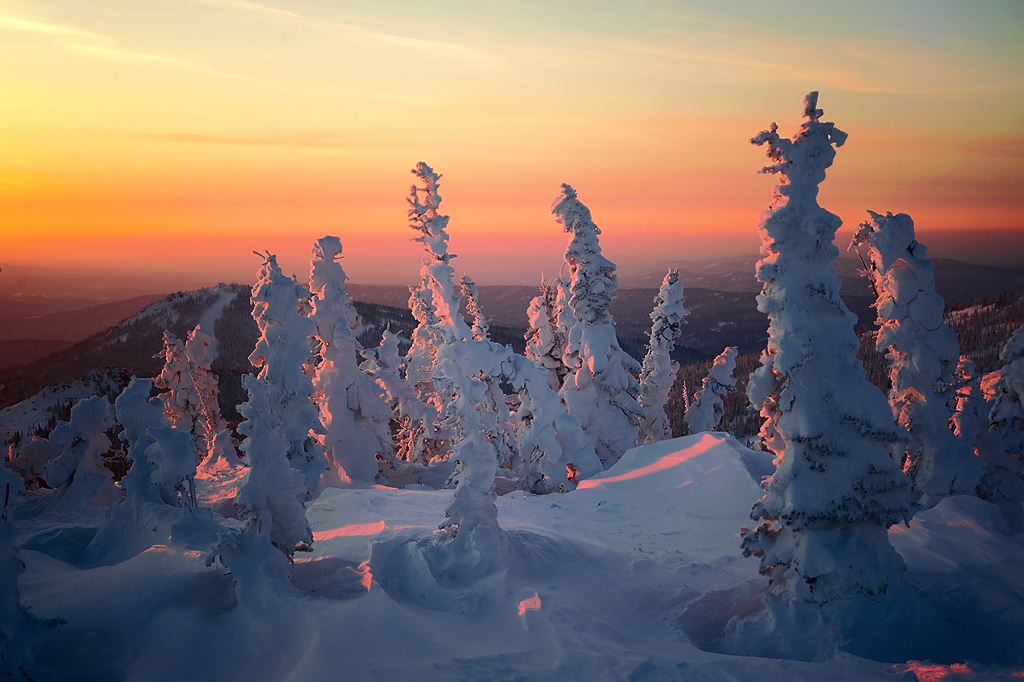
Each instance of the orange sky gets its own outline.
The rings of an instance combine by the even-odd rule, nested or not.
[[[421,256],[404,219],[411,167],[421,159],[443,174],[442,191],[456,263],[481,283],[529,282],[557,267],[566,241],[548,211],[562,181],[572,183],[602,229],[605,253],[625,269],[654,269],[666,261],[755,252],[756,224],[773,179],[754,173],[766,160],[747,140],[775,119],[786,135],[797,129],[803,94],[818,88],[826,118],[850,134],[818,198],[851,229],[870,210],[911,213],[926,244],[929,233],[945,244],[953,231],[1024,229],[1024,5],[1018,2],[861,2],[838,8],[802,3],[733,3],[719,10],[684,2],[455,3],[356,2],[338,6],[304,0],[261,2],[245,0],[106,0],[89,2],[0,2],[0,264],[42,263],[209,273],[213,280],[251,278],[258,264],[253,249],[277,252],[285,268],[304,274],[312,240],[329,232],[343,238],[349,277],[361,282],[412,281]],[[1024,264],[1023,240],[992,249],[974,238],[970,260]]]

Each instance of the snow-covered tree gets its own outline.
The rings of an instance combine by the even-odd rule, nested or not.
[[[998,505],[1013,532],[1024,530],[1024,464],[1022,457],[1024,449],[1024,326],[1014,331],[1000,352],[1000,359],[1006,363],[1000,373],[990,405],[984,405],[988,410],[989,427],[980,429],[977,451],[984,465],[984,477],[978,492],[980,496]]]
[[[994,388],[992,398],[988,401],[973,362],[962,357],[956,373],[956,409],[951,421],[955,435],[961,442],[970,447],[981,462],[983,473],[976,491],[977,496],[998,506],[1011,531],[1015,533],[1024,531],[1024,481],[1020,475],[1024,467],[1019,460],[1007,456],[1006,443],[998,427],[990,428],[989,415],[998,395],[998,385],[1002,375],[1001,370],[988,377]]]
[[[645,443],[652,443],[671,438],[671,429],[664,409],[671,389],[679,370],[679,365],[671,359],[671,353],[674,349],[676,339],[681,335],[685,317],[689,312],[683,305],[683,285],[678,276],[678,270],[669,269],[654,300],[655,307],[650,315],[652,322],[648,350],[643,361],[640,377],[640,395],[638,401],[645,414],[641,427],[641,440]]]
[[[287,442],[286,452],[292,466],[302,473],[310,495],[318,489],[319,480],[328,465],[315,436],[324,432],[312,399],[314,391],[311,379],[305,371],[311,359],[310,337],[316,333],[316,324],[306,316],[299,306],[306,306],[311,296],[307,288],[298,284],[293,277],[284,276],[274,255],[267,253],[252,290],[253,314],[261,335],[249,360],[259,371],[259,378],[269,386],[271,409],[280,421],[277,431]]]
[[[851,246],[867,244],[870,263],[869,275],[876,291],[879,330],[875,346],[881,351],[887,351],[892,386],[889,401],[897,423],[907,429],[910,441],[900,447],[899,457],[923,505],[932,506],[946,495],[973,492],[980,480],[981,466],[970,445],[956,438],[948,426],[952,412],[954,377],[959,357],[959,345],[954,333],[943,321],[944,300],[935,290],[932,267],[924,246],[916,241],[913,220],[906,214],[884,216],[869,210],[870,219],[859,226]]]
[[[529,326],[525,335],[526,345],[525,352],[527,357],[545,369],[549,375],[548,383],[553,390],[559,390],[563,384],[568,371],[562,360],[568,340],[566,330],[559,325],[559,311],[558,306],[559,280],[542,280],[539,294],[531,300],[527,313]]]
[[[63,489],[62,502],[71,505],[87,502],[95,505],[108,506],[119,499],[119,494],[114,482],[113,474],[103,465],[103,456],[112,450],[107,431],[113,424],[113,409],[104,396],[95,396],[81,400],[72,408],[69,421],[59,423],[50,434],[49,441],[61,454],[46,464],[44,468],[45,481],[49,487]]]
[[[724,413],[724,398],[728,391],[735,388],[736,380],[733,374],[736,365],[735,361],[738,351],[738,347],[727,347],[714,360],[711,368],[694,400],[685,408],[684,417],[691,434],[710,431],[718,426]]]
[[[489,323],[480,306],[478,289],[474,282],[468,275],[464,274],[460,281],[462,291],[462,295],[465,301],[466,311],[473,319],[472,332],[474,340],[489,340]]]
[[[830,123],[821,122],[815,91],[804,102],[805,123],[791,140],[780,138],[775,124],[752,139],[754,145],[768,145],[768,156],[774,163],[763,170],[781,176],[759,224],[762,257],[755,272],[763,287],[757,307],[769,316],[769,341],[761,367],[751,375],[747,396],[768,417],[763,434],[776,457],[777,471],[763,483],[765,496],[755,504],[750,516],[761,523],[754,529],[741,529],[744,554],[761,557],[761,571],[770,577],[774,592],[795,602],[821,604],[859,594],[881,600],[903,569],[902,561],[888,541],[887,527],[911,517],[907,502],[909,482],[890,455],[890,445],[901,437],[884,394],[868,382],[856,352],[855,317],[839,298],[840,281],[831,263],[839,255],[833,241],[841,220],[817,204],[818,186],[847,135]]]
[[[310,280],[313,309],[310,317],[316,325],[316,337],[320,343],[319,360],[313,380],[313,385],[322,423],[326,432],[323,443],[327,455],[353,484],[370,485],[379,471],[376,457],[391,457],[393,448],[390,431],[391,408],[381,399],[379,388],[372,379],[357,367],[357,355],[361,348],[356,338],[362,325],[345,287],[346,276],[338,260],[341,256],[342,245],[338,237],[328,236],[320,239],[314,244]]]
[[[412,334],[410,347],[405,357],[406,379],[421,392],[430,392],[431,373],[435,360],[436,350],[442,336],[438,326],[440,322],[433,300],[433,294],[426,281],[422,281],[415,287],[410,287],[409,308],[417,324]]]
[[[245,374],[241,380],[250,397],[247,402],[239,406],[239,411],[246,420],[239,425],[239,432],[246,436],[241,446],[249,466],[249,474],[235,501],[245,507],[246,532],[257,536],[268,535],[270,542],[287,557],[291,557],[297,548],[305,548],[313,543],[312,533],[305,515],[304,498],[307,492],[303,476],[291,466],[285,454],[288,450],[288,438],[280,431],[284,421],[278,416],[274,402],[277,391],[264,379]]]
[[[173,427],[192,434],[196,442],[196,448],[201,457],[205,458],[211,451],[216,434],[228,426],[221,415],[217,398],[218,388],[217,377],[211,371],[211,364],[214,358],[215,337],[203,331],[198,324],[188,335],[187,340],[184,344],[169,331],[164,332],[164,356],[165,364],[160,374],[154,381],[154,385],[163,392],[158,395],[164,402],[166,417]]]
[[[606,467],[615,463],[627,449],[635,446],[644,412],[637,400],[641,390],[634,374],[640,371],[640,365],[619,347],[612,317],[608,309],[618,285],[615,265],[602,255],[598,239],[601,230],[592,221],[589,209],[578,200],[576,190],[564,183],[561,194],[551,206],[557,220],[572,237],[564,255],[569,274],[569,307],[572,317],[567,346],[562,359],[570,372],[560,392],[569,413],[580,420],[599,457]]]
[[[399,336],[385,328],[379,347],[361,350],[364,361],[360,367],[378,386],[380,396],[392,409],[393,418],[399,423],[396,435],[397,457],[402,460],[426,465],[439,453],[444,444],[436,432],[437,409],[421,401],[412,386],[401,375],[403,364],[399,349]]]

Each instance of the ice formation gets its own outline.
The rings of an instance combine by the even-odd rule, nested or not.
[[[311,400],[314,393],[312,382],[305,370],[311,360],[310,337],[316,333],[316,324],[306,316],[299,306],[307,306],[311,295],[307,288],[298,284],[293,277],[284,276],[274,255],[267,253],[257,275],[257,280],[252,290],[253,314],[261,335],[249,360],[259,371],[258,377],[269,387],[269,408],[280,421],[277,431],[287,442],[287,455],[293,467],[302,473],[310,496],[316,491],[327,463],[320,446],[313,436],[324,433],[316,408]]]
[[[915,495],[924,506],[932,506],[944,495],[973,493],[980,480],[982,466],[973,453],[973,445],[956,438],[947,425],[952,417],[953,386],[959,355],[959,344],[953,332],[943,321],[944,300],[935,290],[932,266],[924,246],[916,241],[913,221],[907,214],[879,214],[869,210],[870,219],[859,226],[851,246],[867,244],[870,263],[869,275],[876,291],[879,330],[875,346],[881,351],[887,351],[892,385],[889,401],[897,423],[907,429],[909,440],[898,457],[912,482]]]
[[[759,526],[741,530],[744,555],[757,555],[777,597],[773,617],[783,618],[789,604],[823,604],[860,595],[880,601],[899,579],[904,564],[887,540],[887,528],[911,517],[907,501],[909,482],[890,455],[890,446],[900,435],[884,395],[867,381],[856,351],[855,319],[838,296],[840,282],[831,262],[839,255],[833,241],[841,219],[817,205],[818,186],[847,135],[830,123],[821,122],[816,91],[805,97],[804,115],[807,119],[792,140],[781,139],[775,124],[751,140],[754,145],[768,145],[768,156],[774,163],[762,171],[781,176],[759,224],[763,256],[755,272],[763,286],[757,307],[769,317],[769,341],[761,366],[751,377],[747,394],[767,419],[762,431],[767,447],[776,454],[777,471],[763,483],[764,495],[750,513]]]
[[[681,335],[685,317],[689,312],[683,305],[683,285],[678,276],[678,270],[673,269],[668,271],[654,300],[655,307],[650,316],[652,320],[648,351],[643,361],[639,382],[641,391],[638,401],[645,414],[641,427],[641,440],[645,443],[652,443],[671,438],[671,430],[665,408],[669,394],[680,366],[670,358],[677,338]]]
[[[572,237],[564,255],[569,277],[567,306],[571,313],[568,341],[562,360],[570,371],[560,393],[570,414],[580,420],[600,459],[606,467],[614,463],[628,449],[636,445],[644,412],[637,400],[641,390],[633,374],[640,371],[640,365],[619,347],[611,314],[607,311],[618,285],[615,265],[602,255],[598,239],[601,230],[592,221],[589,209],[578,200],[576,190],[564,183],[560,194],[551,207],[557,221]]]
[[[337,237],[328,236],[320,239],[314,245],[310,279],[313,307],[310,317],[316,325],[316,338],[319,342],[319,357],[313,379],[315,397],[326,434],[323,440],[325,452],[348,481],[358,485],[372,485],[379,471],[377,457],[391,457],[393,453],[390,430],[391,408],[381,399],[379,386],[357,367],[357,353],[361,350],[357,338],[361,323],[345,287],[346,276],[338,260],[341,256],[342,244]]]
[[[735,368],[735,359],[738,353],[738,347],[728,347],[714,359],[712,366],[693,402],[689,403],[683,416],[692,434],[714,430],[719,424],[724,413],[724,397],[728,391],[735,388],[736,380],[733,376]]]

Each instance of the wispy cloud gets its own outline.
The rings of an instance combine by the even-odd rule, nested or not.
[[[125,49],[117,45],[115,41],[103,35],[69,26],[51,23],[29,18],[0,13],[0,31],[7,31],[32,34],[48,37],[58,42],[61,48],[87,56],[113,61],[153,65],[159,67],[209,72],[204,66],[192,61],[151,53]]]
[[[193,0],[201,4],[265,19],[290,21],[314,30],[326,30],[343,33],[349,37],[379,44],[418,50],[445,56],[453,56],[472,66],[506,71],[505,61],[496,54],[468,44],[414,37],[377,30],[350,23],[342,23],[308,16],[246,0]]]
[[[311,133],[258,136],[225,136],[189,133],[149,133],[129,134],[130,138],[160,142],[211,145],[318,148],[348,148],[353,149],[376,148],[387,146],[387,143],[339,135],[334,133],[315,132]]]

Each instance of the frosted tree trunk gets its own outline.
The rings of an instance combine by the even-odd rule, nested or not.
[[[643,443],[652,443],[671,438],[671,430],[665,408],[669,394],[679,370],[679,365],[671,359],[671,353],[674,349],[676,339],[681,335],[685,317],[689,312],[683,305],[683,284],[679,279],[677,270],[669,270],[654,301],[655,306],[650,315],[653,323],[651,328],[648,351],[644,359],[640,376],[640,394],[638,402],[646,414],[640,427]]]
[[[711,431],[718,427],[724,414],[724,398],[728,391],[734,389],[736,380],[733,376],[738,347],[727,347],[720,355],[715,358],[707,376],[703,382],[702,388],[697,394],[693,402],[686,407],[684,417],[691,434]]]
[[[314,246],[310,280],[313,309],[310,316],[316,326],[316,338],[321,345],[313,383],[314,393],[326,435],[323,440],[326,455],[334,462],[341,483],[347,482],[367,486],[372,484],[379,471],[378,458],[390,458],[393,454],[390,430],[391,408],[381,399],[379,389],[372,379],[357,367],[357,355],[360,349],[357,338],[361,323],[345,287],[346,276],[338,260],[341,256],[342,246],[339,238],[328,236],[318,240]]]
[[[562,184],[562,192],[551,208],[558,222],[572,236],[564,257],[569,274],[568,305],[572,320],[563,361],[570,373],[560,392],[569,413],[578,418],[603,464],[607,467],[615,463],[626,450],[636,445],[644,412],[637,400],[641,390],[633,374],[640,371],[640,365],[619,347],[612,317],[607,309],[618,286],[615,265],[602,255],[598,239],[601,230],[592,221],[589,209],[578,200],[576,192],[570,185]]]
[[[970,446],[955,437],[948,424],[953,414],[952,408],[954,376],[959,357],[959,344],[953,332],[943,321],[944,300],[935,290],[932,268],[924,246],[916,241],[913,222],[906,214],[882,215],[869,211],[870,219],[862,224],[854,237],[853,245],[867,244],[871,270],[870,275],[878,296],[876,305],[880,330],[876,340],[878,350],[887,352],[892,386],[889,401],[897,423],[907,429],[910,439],[900,450],[899,459],[912,482],[914,494],[926,508],[932,506],[946,495],[973,492],[980,481],[981,467]]]
[[[817,205],[818,186],[847,136],[832,124],[819,121],[822,112],[816,108],[817,92],[805,98],[805,121],[792,140],[781,139],[775,124],[751,140],[756,145],[768,144],[768,157],[775,163],[763,170],[781,176],[759,224],[762,257],[755,272],[763,287],[757,307],[769,316],[769,341],[760,368],[751,375],[747,396],[769,417],[764,434],[768,447],[776,454],[777,471],[763,484],[765,496],[755,504],[750,516],[761,523],[754,529],[741,529],[743,554],[761,557],[761,572],[769,576],[775,593],[796,601],[821,604],[859,594],[881,600],[904,566],[887,539],[887,527],[911,517],[906,500],[910,483],[890,456],[890,445],[900,439],[886,397],[866,380],[863,367],[856,357],[855,317],[838,296],[840,281],[831,263],[839,253],[832,241],[842,220]]]

